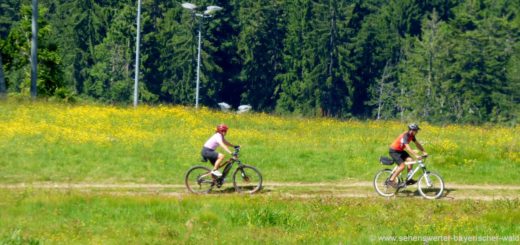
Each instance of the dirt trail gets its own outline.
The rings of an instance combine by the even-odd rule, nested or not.
[[[152,188],[184,188],[184,184],[168,184],[146,183],[75,183],[53,182],[36,182],[33,183],[0,184],[0,189],[36,188],[39,189],[72,189],[89,188],[112,189]],[[263,186],[278,187],[344,187],[342,188],[351,187],[372,187],[372,182],[365,181],[363,182],[288,182],[264,182]],[[520,190],[520,185],[503,185],[481,184],[474,184],[470,185],[466,184],[447,184],[445,185],[450,188],[461,189],[488,190]]]
[[[372,187],[372,182],[364,181],[366,182],[347,182],[343,183],[339,182],[333,183],[335,182],[321,182],[315,183],[293,182],[270,182],[266,184],[273,186],[280,186],[284,187],[288,186],[303,187],[317,187],[321,186],[324,187],[328,186],[333,187]],[[458,189],[464,189],[487,190],[520,190],[520,186],[512,185],[492,185],[486,184],[482,185],[482,184],[477,185],[457,184],[446,184],[447,187]]]
[[[82,192],[99,193],[117,196],[135,196],[152,195],[180,197],[190,195],[182,184],[130,183],[58,183],[41,182],[37,183],[0,184],[0,189],[19,190],[29,189],[34,190],[42,189],[49,190],[76,190]],[[373,198],[378,196],[373,189],[371,182],[321,182],[313,183],[291,182],[267,182],[263,184],[263,195],[269,195],[278,196],[286,198],[324,198],[328,197],[337,198]],[[464,199],[481,200],[487,201],[505,199],[516,199],[520,198],[520,186],[516,185],[478,185],[456,184],[446,184],[445,196],[441,199],[450,200],[460,200]],[[397,198],[402,197],[413,197],[420,198],[416,191],[416,187],[412,186],[398,194]],[[215,193],[228,193],[233,192],[229,183],[223,187],[223,191],[216,190]]]

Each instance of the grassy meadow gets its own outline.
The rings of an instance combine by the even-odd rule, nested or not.
[[[129,108],[97,105],[74,105],[39,102],[0,101],[0,185],[26,183],[142,183],[181,184],[186,170],[199,162],[199,151],[205,140],[213,134],[215,125],[226,122],[231,128],[226,139],[242,146],[241,160],[262,170],[265,182],[322,182],[339,183],[372,180],[373,176],[381,167],[378,163],[379,156],[386,155],[391,141],[406,128],[406,123],[387,121],[347,121],[285,117],[254,113],[240,115],[209,110],[167,106]],[[25,188],[0,189],[0,244],[244,244],[355,244],[388,243],[390,239],[402,239],[411,236],[421,239],[433,236],[456,236],[494,236],[513,239],[512,243],[520,241],[520,200],[477,201],[473,200],[439,200],[433,201],[404,197],[389,199],[377,197],[355,198],[320,197],[296,198],[283,195],[283,191],[265,192],[251,196],[232,193],[202,196],[186,195],[178,196],[163,192],[109,192],[93,189],[37,189],[29,185]],[[423,129],[418,136],[431,156],[428,167],[442,174],[448,186],[452,183],[517,185],[520,176],[519,127],[511,128],[495,126],[437,126],[419,122]],[[423,240],[415,240],[415,244],[423,244]]]
[[[166,106],[129,108],[92,105],[69,105],[38,102],[33,103],[25,102],[0,102],[0,163],[1,183],[40,182],[157,183],[180,184],[187,169],[191,166],[200,163],[200,150],[205,140],[213,134],[215,125],[226,122],[230,127],[226,140],[242,146],[241,158],[244,162],[259,167],[268,182],[309,182],[370,181],[377,170],[382,167],[378,164],[379,156],[388,154],[388,146],[406,127],[406,123],[390,121],[343,121],[328,119],[287,118],[263,114],[241,114],[225,113],[204,109],[196,111],[192,108]],[[427,162],[430,169],[440,172],[447,183],[471,184],[475,183],[516,184],[520,178],[520,125],[513,128],[494,126],[464,126],[450,125],[441,127],[419,122],[423,129],[417,136],[431,156]]]
[[[69,192],[34,192],[29,190],[19,193],[1,191],[0,210],[0,243],[11,244],[27,244],[31,242],[43,244],[267,244],[359,244],[388,243],[388,238],[399,239],[409,236],[416,236],[418,240],[442,235],[454,242],[453,236],[494,236],[512,240],[511,245],[520,240],[520,227],[517,222],[520,218],[520,200],[507,200],[488,202],[476,202],[471,200],[447,202],[443,201],[435,202],[418,199],[403,199],[387,200],[379,198],[362,199],[358,198],[350,199],[322,198],[316,199],[289,199],[265,195],[242,196],[238,195],[220,195],[176,197],[144,196],[127,196],[119,197]],[[420,240],[414,244],[425,244]]]

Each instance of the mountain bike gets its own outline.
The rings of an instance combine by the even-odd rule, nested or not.
[[[237,164],[237,167],[232,175],[233,185],[236,192],[253,194],[261,190],[263,178],[259,170],[252,166],[244,164],[240,161],[238,155],[240,151],[240,147],[236,146],[234,149],[233,157],[228,160],[222,165],[224,169],[222,172],[222,176],[217,177],[211,173],[211,169],[200,165],[191,167],[185,174],[185,185],[190,192],[197,194],[205,194],[210,192],[214,187],[221,188],[226,181],[227,177],[230,173],[233,165]],[[207,159],[203,159],[203,161],[207,161]]]
[[[396,179],[398,183],[396,188],[394,188],[388,184],[389,179],[399,166],[395,166],[392,170],[388,169],[379,170],[375,176],[373,182],[374,187],[377,193],[382,196],[389,197],[393,196],[401,190],[407,187],[409,182],[419,170],[422,170],[422,174],[417,181],[418,192],[425,198],[430,199],[436,199],[442,196],[445,186],[442,177],[437,173],[427,170],[425,164],[426,156],[423,156],[423,159],[404,163],[407,165],[419,164],[404,179],[400,174]],[[387,166],[392,165],[395,163],[393,159],[386,157],[380,157],[380,163]]]

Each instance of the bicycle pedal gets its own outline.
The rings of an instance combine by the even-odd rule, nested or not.
[[[406,185],[412,185],[418,182],[412,179],[411,179],[407,181],[406,180]]]
[[[216,181],[216,185],[218,189],[219,188],[224,184],[224,180],[223,179],[219,179]]]

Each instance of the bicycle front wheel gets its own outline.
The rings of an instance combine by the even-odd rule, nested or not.
[[[440,198],[444,190],[444,182],[442,178],[439,174],[431,172],[426,172],[428,173],[423,174],[418,181],[418,188],[419,192],[424,198],[431,199],[435,199]]]
[[[213,187],[214,183],[213,178],[210,172],[212,171],[209,168],[201,166],[194,166],[188,170],[185,176],[185,184],[188,190],[193,193],[198,194],[204,194],[209,193]]]
[[[382,196],[386,197],[390,197],[395,195],[396,191],[396,189],[391,186],[385,183],[389,180],[392,175],[392,170],[388,169],[383,169],[378,172],[375,176],[373,181],[373,185],[377,193]]]
[[[233,183],[236,191],[240,193],[247,193],[252,194],[258,192],[262,187],[262,180],[263,182],[262,176],[259,170],[254,167],[246,165],[243,165],[238,167],[235,171],[233,175]]]

